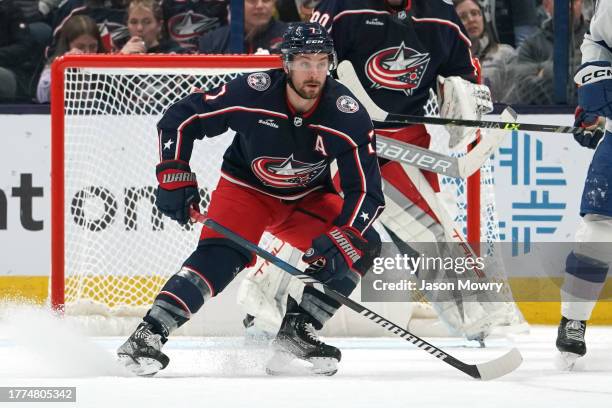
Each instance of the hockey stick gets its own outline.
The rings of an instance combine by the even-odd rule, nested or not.
[[[485,162],[494,152],[506,136],[499,130],[492,130],[492,135],[481,138],[480,142],[471,150],[466,155],[459,157],[452,157],[420,147],[379,135],[376,136],[376,144],[377,156],[390,160],[395,161],[429,171],[451,177],[462,178],[467,178],[482,167]]]
[[[306,285],[310,286],[323,293],[356,312],[368,318],[380,326],[397,335],[448,364],[476,379],[489,380],[503,376],[515,370],[522,362],[522,357],[518,349],[514,348],[499,358],[484,363],[474,364],[467,364],[455,358],[415,335],[393,323],[369,309],[330,288],[286,262],[240,236],[195,210],[191,208],[190,213],[191,218],[221,234],[242,247],[254,253],[302,281]]]
[[[349,88],[355,95],[359,101],[363,104],[370,115],[372,120],[380,122],[404,124],[428,124],[437,125],[473,127],[488,129],[496,129],[512,131],[517,130],[546,132],[559,133],[582,133],[585,129],[567,126],[515,123],[511,121],[495,122],[497,121],[482,121],[429,117],[389,113],[378,107],[369,96],[359,80],[352,64],[347,60],[340,62],[337,71],[339,81]]]

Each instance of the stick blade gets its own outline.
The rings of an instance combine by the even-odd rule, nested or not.
[[[522,356],[517,348],[514,348],[499,358],[480,364],[476,364],[481,380],[487,381],[501,377],[517,369],[521,364],[523,360]]]
[[[360,81],[351,62],[347,60],[343,60],[338,66],[337,71],[339,81],[349,89],[366,109],[372,120],[377,121],[385,121],[388,115],[389,114],[376,105],[369,96]]]
[[[516,112],[512,107],[508,105],[502,112],[500,115],[503,121],[508,122],[516,122],[518,118],[518,114]]]

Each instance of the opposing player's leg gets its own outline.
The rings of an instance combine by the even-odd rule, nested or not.
[[[612,184],[612,166],[610,159],[612,152],[612,137],[609,131],[597,148],[589,169],[582,197],[581,210],[583,221],[575,237],[576,244],[572,253],[567,257],[564,281],[561,291],[562,302],[561,307],[562,318],[559,327],[556,345],[561,354],[558,362],[561,369],[572,369],[577,359],[586,354],[585,332],[587,323],[605,282],[612,259],[612,201],[609,197],[609,189]]]
[[[219,294],[242,269],[253,262],[254,258],[252,254],[211,230],[205,227],[202,231],[199,243],[195,250],[186,260],[180,270],[167,281],[155,299],[152,306],[136,330],[117,351],[118,357],[130,370],[140,375],[151,375],[167,366],[169,359],[161,350],[171,333],[184,324],[211,298]],[[208,216],[254,243],[258,243],[267,225],[276,222],[275,217],[283,217],[283,206],[276,205],[280,202],[221,179],[217,188],[212,195],[208,211]],[[244,219],[249,219],[250,223],[245,223]]]
[[[316,333],[340,308],[339,303],[307,285],[298,300],[290,296],[280,328],[273,343],[275,354],[268,364],[268,372],[272,374],[282,374],[287,366],[287,361],[295,358],[310,362],[312,366],[312,372],[316,374],[333,375],[337,370],[337,364],[341,358],[340,350],[321,341]],[[287,221],[269,230],[275,235],[308,255],[312,250],[308,248],[326,247],[319,242],[333,227],[333,221],[340,212],[343,201],[339,195],[328,193],[310,195],[301,201]],[[380,242],[377,232],[370,228],[360,238],[349,236],[351,232],[345,230],[341,231],[349,246],[357,245],[362,256],[351,267],[347,266],[339,259],[327,260],[326,268],[311,265],[306,271],[312,273],[313,277],[324,282],[331,288],[347,296],[354,290],[360,278],[370,267],[374,258],[380,250]],[[321,258],[334,251],[330,246],[329,252],[321,251]]]

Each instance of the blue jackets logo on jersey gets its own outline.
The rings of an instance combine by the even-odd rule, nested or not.
[[[305,187],[309,183],[323,173],[328,166],[325,160],[315,163],[307,163],[295,160],[292,154],[289,158],[267,157],[259,157],[252,161],[251,165],[253,172],[263,183],[272,187],[283,188]]]
[[[345,95],[338,97],[336,104],[337,108],[341,111],[347,113],[354,113],[358,111],[359,110],[359,106],[357,102],[352,97]]]
[[[250,87],[258,91],[264,91],[268,89],[271,84],[271,80],[270,76],[266,73],[262,72],[259,72],[251,74],[247,77],[247,82]]]
[[[392,47],[381,50],[371,56],[366,63],[365,71],[367,76],[373,84],[374,88],[383,88],[391,90],[403,91],[408,95],[412,95],[413,90],[419,86],[430,61],[429,53],[421,53],[411,48],[406,47],[403,41],[399,47]]]

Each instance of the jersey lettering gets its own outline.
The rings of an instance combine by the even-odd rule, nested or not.
[[[317,135],[316,141],[315,144],[315,148],[314,150],[319,152],[324,156],[328,156],[327,152],[326,152],[322,138],[320,135]]]

